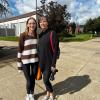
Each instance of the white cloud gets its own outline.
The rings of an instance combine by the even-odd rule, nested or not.
[[[96,0],[96,2],[93,0],[85,2],[85,0],[84,1],[83,3],[81,0],[80,1],[76,0],[75,1],[70,3],[72,4],[69,6],[69,11],[70,11],[72,16],[71,21],[72,23],[73,21],[79,23],[79,24],[83,24],[90,18],[94,18],[100,16],[100,7],[99,3],[100,5],[100,0]]]
[[[96,0],[96,3],[100,5],[100,0]]]
[[[19,13],[20,14],[21,14],[29,12],[34,11],[36,7],[36,0],[27,0],[29,1],[25,0],[16,0],[15,2],[15,6]],[[64,0],[47,0],[46,4],[47,3],[51,1],[57,2],[64,5],[64,4],[69,5],[71,2],[72,1],[74,0],[66,0],[68,1]],[[37,6],[39,7],[41,4],[40,0],[37,0]],[[12,0],[12,1],[13,1],[14,0]]]
[[[64,5],[64,4],[68,5],[68,10],[71,14],[72,16],[71,21],[73,21],[77,22],[81,24],[85,23],[87,19],[92,18],[94,18],[100,16],[100,0],[87,0],[89,1],[85,0],[84,1],[82,0],[47,0],[47,3],[51,1],[57,2]],[[36,0],[27,0],[29,1],[25,0],[15,0],[17,1],[12,0],[10,1],[15,2],[15,6],[19,13],[20,14],[26,13],[29,12],[34,11],[36,7]],[[41,4],[40,0],[37,0],[38,8]],[[14,8],[13,10],[15,10]]]
[[[16,0],[15,6],[19,13],[20,14],[26,13],[36,10],[36,4],[36,0],[27,0],[29,1],[25,0]],[[39,4],[37,6],[40,6],[40,0],[37,0],[37,4]]]
[[[87,16],[83,16],[85,17],[82,17],[78,19],[78,23],[83,23],[83,25],[86,21],[86,19],[87,21],[89,17]]]
[[[17,10],[16,9],[12,7],[11,10],[12,12],[16,12]]]

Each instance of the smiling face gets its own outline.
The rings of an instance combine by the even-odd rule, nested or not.
[[[43,30],[41,31],[46,31],[44,30],[48,29],[48,22],[46,18],[47,17],[41,17],[39,22],[40,28]]]
[[[27,25],[26,23],[29,33],[31,33],[35,32],[36,28],[36,23],[35,19],[31,18],[27,21]]]

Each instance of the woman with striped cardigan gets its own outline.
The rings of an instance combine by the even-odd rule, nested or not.
[[[34,96],[33,96],[35,84],[35,77],[37,72],[38,62],[37,46],[37,35],[36,31],[37,27],[36,20],[32,17],[31,17],[27,20],[26,25],[26,30],[25,32],[20,34],[19,42],[18,51],[18,56],[17,54],[18,62],[18,71],[21,72],[23,70],[24,75],[26,79],[26,89],[27,91],[26,100],[34,100]]]

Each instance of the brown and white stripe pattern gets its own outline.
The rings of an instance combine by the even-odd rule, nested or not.
[[[17,58],[18,58],[18,64],[17,62],[18,67],[22,67],[22,63],[25,64],[38,62],[37,48],[37,39],[32,37],[33,36],[24,37],[26,36],[22,35],[21,34],[19,42],[19,46]]]

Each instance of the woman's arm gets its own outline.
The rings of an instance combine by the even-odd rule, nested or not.
[[[17,58],[17,62],[18,70],[22,70],[22,63],[21,58],[22,52],[24,48],[24,36],[25,35],[21,34],[19,39],[18,48]]]
[[[53,54],[52,65],[50,66],[55,67],[56,65],[57,57],[59,44],[58,41],[59,43],[58,38],[58,36],[56,32],[53,31],[52,34],[52,43],[54,50]]]

